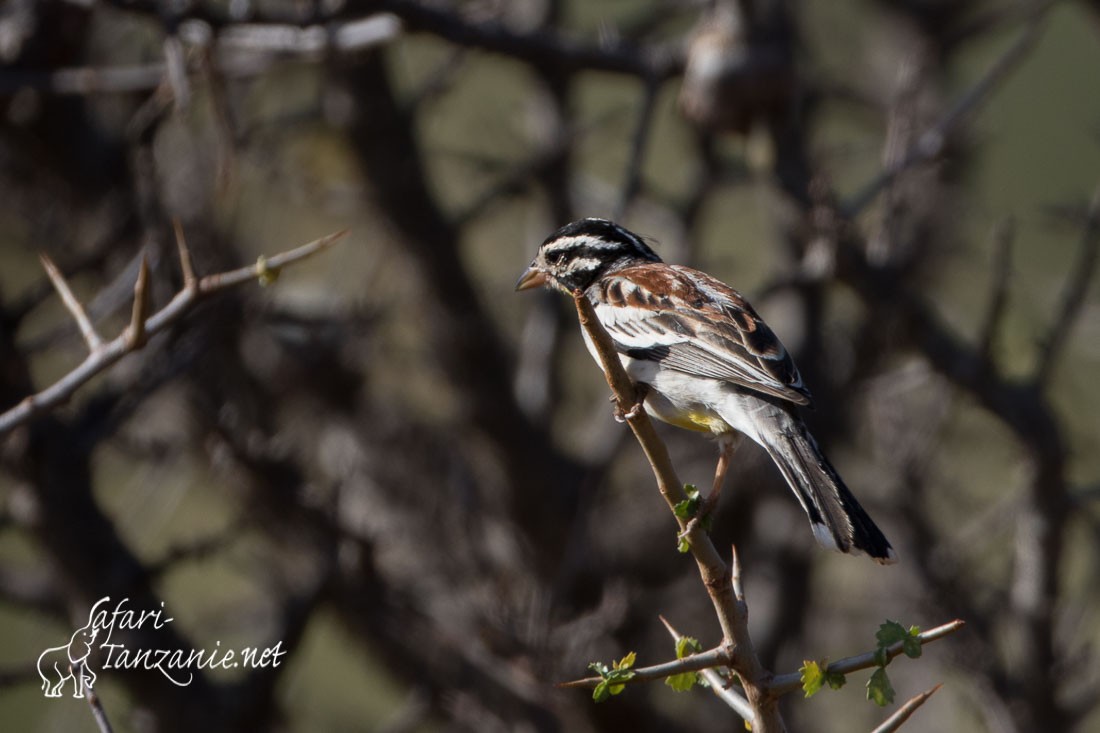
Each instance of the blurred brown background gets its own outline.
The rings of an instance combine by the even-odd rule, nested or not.
[[[899,702],[941,681],[946,686],[907,724],[910,731],[1098,731],[1098,545],[1100,541],[1100,291],[1094,277],[1100,233],[1100,9],[1095,2],[750,0],[712,4],[695,0],[467,2],[202,2],[7,0],[0,17],[0,409],[50,385],[85,358],[85,344],[38,262],[39,251],[55,259],[105,337],[125,327],[140,255],[149,259],[153,306],[162,307],[182,285],[171,221],[179,219],[201,275],[227,270],[349,226],[353,233],[338,247],[287,270],[271,288],[249,284],[213,298],[81,389],[70,403],[0,436],[0,726],[7,730],[96,730],[82,700],[44,700],[34,663],[42,649],[64,643],[103,595],[174,617],[167,629],[119,637],[136,648],[284,647],[283,664],[263,671],[202,671],[189,687],[174,687],[155,671],[101,670],[97,689],[116,730],[659,731],[740,729],[741,723],[710,693],[643,685],[598,706],[584,692],[553,687],[633,649],[647,665],[674,654],[657,614],[709,645],[721,637],[690,557],[676,553],[675,529],[637,446],[613,419],[603,378],[584,352],[568,299],[511,289],[546,234],[578,216],[611,216],[652,240],[666,260],[702,267],[746,293],[795,355],[818,404],[807,419],[849,484],[897,547],[902,563],[889,568],[819,550],[791,493],[756,447],[743,447],[715,524],[716,545],[738,543],[757,651],[776,673],[870,649],[883,619],[930,627],[961,616],[967,629],[889,667]],[[887,714],[864,700],[865,673],[839,691],[783,701],[791,730],[868,731]],[[707,486],[717,451],[703,437],[662,427],[682,478]]]

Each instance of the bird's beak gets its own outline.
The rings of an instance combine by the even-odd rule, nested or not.
[[[547,281],[547,277],[545,273],[537,269],[532,264],[521,276],[517,282],[515,287],[516,291],[520,291],[529,289],[544,285]]]

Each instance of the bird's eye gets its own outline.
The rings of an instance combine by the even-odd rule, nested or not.
[[[552,253],[548,256],[548,259],[553,266],[561,265],[565,258],[565,252],[556,252]]]

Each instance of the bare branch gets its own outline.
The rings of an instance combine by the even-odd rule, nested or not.
[[[620,219],[641,186],[641,176],[645,158],[646,146],[653,126],[652,123],[660,88],[659,80],[652,78],[646,78],[635,128],[632,138],[625,179],[620,198],[613,211],[611,219]]]
[[[941,688],[943,684],[937,684],[936,686],[911,698],[880,725],[874,729],[871,733],[892,733],[897,730],[910,718],[913,713]]]
[[[102,348],[102,340],[95,329],[83,307],[73,293],[61,272],[46,254],[40,254],[40,259],[50,279],[61,297],[63,302],[76,321],[90,352],[93,354]]]
[[[229,77],[248,78],[267,73],[278,60],[277,54],[319,59],[324,53],[353,54],[390,40],[400,34],[400,24],[393,15],[382,13],[329,26],[316,25],[302,27],[274,24],[233,24],[220,33],[213,45],[216,51],[223,51],[216,64],[219,71]],[[185,45],[208,45],[210,28],[197,29],[197,24],[183,23],[179,35],[168,36],[163,43],[164,61],[144,64],[62,68],[45,71],[0,69],[0,95],[13,94],[24,87],[56,95],[84,95],[151,91],[166,83],[178,109],[186,107],[191,94]]]
[[[993,277],[989,303],[978,338],[978,349],[979,359],[985,363],[990,363],[995,339],[1002,320],[1008,297],[1008,284],[1011,274],[1012,248],[1015,228],[1013,220],[1009,219],[998,224],[994,232]]]
[[[745,699],[730,686],[730,680],[724,677],[714,669],[701,670],[700,674],[707,682],[711,691],[728,706],[744,718],[742,712],[741,701]],[[750,706],[746,712],[752,710]],[[746,729],[750,726],[746,725]]]
[[[276,278],[281,268],[307,258],[330,247],[347,234],[350,230],[344,229],[308,243],[291,250],[258,260],[256,264],[230,271],[202,277],[197,288],[201,294],[205,295],[255,279],[266,278]],[[161,314],[158,313],[151,321]]]
[[[528,32],[515,31],[498,22],[473,20],[453,11],[410,0],[383,0],[377,7],[399,17],[408,31],[425,31],[456,44],[501,54],[539,68],[552,68],[559,73],[571,73],[583,70],[597,70],[663,80],[678,72],[683,66],[682,52],[672,47],[641,47],[622,41],[596,45],[575,40],[552,31],[542,29]]]
[[[144,320],[144,333],[147,338],[179,320],[202,298],[252,279],[264,278],[273,279],[281,268],[323,251],[347,234],[347,230],[342,230],[299,247],[273,256],[254,265],[202,278],[194,289],[183,288],[164,308]],[[141,346],[131,342],[131,332],[129,327],[116,338],[99,346],[79,365],[49,387],[38,393],[24,398],[19,404],[0,415],[0,436],[40,413],[64,402],[83,384]]]
[[[1053,3],[1045,2],[1025,21],[1026,26],[1016,40],[931,128],[925,131],[903,155],[894,160],[840,208],[845,218],[853,218],[869,204],[902,173],[915,166],[934,159],[943,153],[950,136],[966,119],[972,112],[989,98],[991,94],[1027,56],[1041,35],[1042,17]]]
[[[876,659],[876,652],[873,651],[831,662],[826,668],[826,673],[845,674],[878,666]],[[775,676],[768,686],[769,692],[774,695],[783,695],[801,688],[801,673],[795,672]],[[937,640],[956,632],[966,624],[961,618],[948,623],[920,633],[916,638],[923,645]],[[898,642],[887,648],[887,657],[892,659],[902,653],[902,642]]]
[[[57,95],[83,95],[101,93],[126,93],[151,90],[160,86],[165,74],[165,64],[155,63],[122,66],[63,68],[42,72],[11,70],[0,71],[0,94],[12,94],[22,88],[31,88]]]
[[[1085,221],[1078,260],[1070,273],[1062,294],[1060,306],[1043,342],[1033,382],[1038,386],[1046,384],[1073,326],[1078,318],[1100,257],[1100,186],[1098,186],[1091,199]]]
[[[100,733],[114,733],[108,717],[99,697],[91,685],[88,685],[85,690],[85,696]],[[79,668],[82,664],[74,670],[74,674],[83,674],[83,671]]]
[[[314,24],[306,27],[275,23],[257,24],[243,23],[230,25],[218,34],[218,46],[240,51],[318,56],[328,51],[346,52],[358,52],[393,39],[401,33],[401,23],[393,14],[379,13],[330,27]]]
[[[178,35],[171,33],[164,39],[163,46],[165,61],[166,79],[173,95],[174,109],[178,112],[186,109],[190,105],[191,89],[187,73],[187,64],[183,45]]]

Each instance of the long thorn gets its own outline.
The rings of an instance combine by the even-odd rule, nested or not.
[[[910,717],[913,713],[941,688],[943,684],[937,684],[936,686],[911,698],[894,713],[875,729],[871,733],[892,733],[900,728]]]
[[[191,254],[185,238],[180,220],[176,218],[172,221],[179,253],[180,262],[184,285],[184,289],[191,291],[196,290],[199,282],[195,275]]]
[[[731,582],[735,598],[740,603],[744,603],[744,597],[741,579],[741,568],[738,553],[735,545],[731,545],[731,555],[730,568]]]
[[[43,266],[65,305],[76,321],[90,352],[95,353],[102,347],[102,340],[96,331],[83,307],[73,293],[61,272],[47,255],[43,253],[39,255]]]
[[[129,349],[135,349],[145,345],[147,338],[145,323],[149,306],[148,284],[149,272],[147,257],[143,254],[141,259],[138,276],[134,288],[134,299],[130,325],[127,336],[126,344]]]

